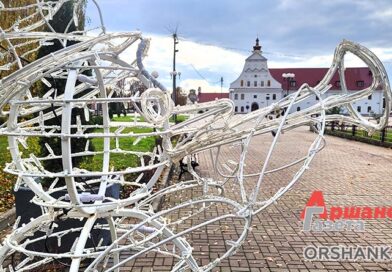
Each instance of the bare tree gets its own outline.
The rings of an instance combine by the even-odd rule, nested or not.
[[[187,97],[188,96],[184,95],[183,89],[181,87],[177,87],[176,90],[176,105],[180,105],[182,106],[187,104]]]

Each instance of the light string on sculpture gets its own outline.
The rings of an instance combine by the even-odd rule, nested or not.
[[[3,31],[1,39],[6,41],[18,64],[18,70],[0,81],[0,113],[9,119],[0,129],[0,134],[7,136],[13,161],[5,166],[5,170],[18,178],[14,189],[30,188],[36,196],[31,201],[42,208],[42,215],[21,226],[16,222],[12,232],[6,238],[0,251],[1,271],[26,271],[55,261],[66,260],[70,271],[117,271],[128,262],[151,252],[175,258],[172,271],[210,271],[224,259],[234,254],[244,242],[251,228],[253,217],[276,201],[298,181],[314,157],[325,146],[324,131],[326,121],[339,121],[359,126],[371,131],[382,129],[387,124],[392,101],[389,81],[383,65],[374,54],[364,47],[345,40],[336,49],[331,67],[321,82],[314,87],[304,84],[294,93],[271,105],[245,115],[234,115],[233,102],[227,99],[183,106],[175,106],[167,89],[147,71],[143,64],[149,45],[149,40],[143,38],[139,32],[107,33],[99,6],[95,0],[101,23],[99,35],[91,36],[84,32],[55,33],[49,22],[67,0],[54,2],[38,1],[30,7],[4,8],[5,13],[20,9],[33,8],[42,18],[30,26],[19,29],[15,27]],[[186,236],[207,226],[230,220],[241,220],[243,228],[237,239],[225,241],[229,248],[209,264],[203,265],[193,256],[192,242]],[[304,156],[270,169],[272,156],[283,132],[308,124],[313,124],[316,131],[314,139]],[[368,88],[349,94],[344,79],[344,54],[351,52],[367,64],[373,76],[373,82]],[[351,108],[351,103],[367,97],[381,85],[386,105],[379,123],[371,123]],[[61,40],[64,48],[24,66],[16,50],[20,45],[13,42],[21,39],[28,43],[38,42],[42,46],[56,39]],[[245,167],[254,136],[273,133],[274,137],[259,172],[247,173]],[[156,184],[164,169],[186,156],[191,178],[154,191]],[[19,146],[28,147],[27,139],[33,137],[61,139],[61,154],[56,154],[50,144],[45,144],[49,154],[43,158],[34,153],[23,157]],[[264,187],[267,175],[298,166],[287,184],[262,201],[260,194]],[[132,121],[117,126],[109,120],[109,103],[131,103],[144,122],[135,114]],[[208,178],[192,169],[189,156],[207,151],[218,178]],[[125,150],[119,140],[131,141],[135,144],[147,137],[162,138],[162,145],[148,152]],[[137,93],[129,97],[112,95],[120,89],[116,84],[125,79],[140,80],[148,89],[141,94]],[[58,253],[32,247],[42,241],[57,240],[59,248],[69,234],[76,234],[77,238],[69,251]],[[152,203],[162,197],[168,197],[199,189],[201,194],[183,201],[181,199],[157,212],[152,210]],[[111,169],[109,164],[113,154],[132,155],[140,159],[140,166]],[[74,168],[72,158],[103,156],[101,171]],[[221,214],[186,227],[183,222],[200,216],[213,205],[226,207]],[[128,196],[119,199],[105,196],[106,189],[114,184],[134,187]],[[82,124],[81,118],[89,119],[92,105],[102,106],[102,124]],[[332,87],[328,84],[337,71],[341,76],[342,93],[325,98],[324,94]],[[111,240],[108,244],[101,240],[88,247],[89,234],[94,230],[110,231]],[[82,227],[56,231],[56,225],[63,223],[59,218],[85,220]],[[237,162],[222,156],[223,147],[240,145],[241,153]],[[297,112],[290,111],[295,104],[315,95],[319,103]],[[40,81],[50,89],[41,96],[32,94],[31,85]],[[61,160],[62,171],[54,172],[46,169],[43,163],[49,160]],[[83,151],[72,152],[71,139],[88,139]],[[60,95],[48,79],[66,79],[65,91]],[[326,115],[326,111],[337,106],[347,107],[349,115]],[[169,123],[173,114],[191,114],[189,119],[177,124]],[[94,139],[103,139],[103,150],[90,151],[89,144]],[[239,187],[239,199],[232,199],[224,192],[232,186]],[[198,209],[170,222],[171,215],[193,207]],[[134,48],[135,60],[121,60],[123,51]],[[75,11],[83,1],[75,1],[74,17],[67,26],[78,21]],[[251,177],[258,178],[249,192],[245,187]],[[36,179],[50,179],[50,185],[45,189]],[[49,27],[50,32],[32,32],[45,24]],[[83,109],[83,115],[72,118],[74,108]],[[18,263],[7,264],[7,260],[19,253]],[[153,171],[153,175],[142,183],[144,171]],[[149,128],[148,132],[128,132],[133,128]],[[61,123],[48,125],[47,121],[57,117]],[[65,189],[67,194],[60,197],[53,196]],[[127,180],[128,174],[134,174],[134,178]],[[79,41],[69,46],[68,41]],[[107,223],[97,222],[103,218]],[[93,71],[89,76],[84,71]],[[174,144],[172,138],[179,138]]]

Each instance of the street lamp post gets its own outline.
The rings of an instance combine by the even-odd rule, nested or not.
[[[172,96],[174,103],[175,107],[177,104],[177,98],[176,81],[177,74],[176,67],[176,53],[178,52],[178,48],[177,50],[176,46],[178,44],[178,40],[177,33],[174,33],[173,36],[173,70],[171,74],[172,74],[173,84],[173,92]],[[177,121],[177,116],[178,115],[174,114],[174,122],[176,125]]]
[[[293,73],[283,73],[282,76],[287,82],[286,97],[289,93],[290,87],[290,83],[293,78],[294,80],[295,74]]]
[[[220,80],[221,88],[220,96],[221,100],[222,98],[223,94],[222,96],[223,84],[224,80],[222,76]]]

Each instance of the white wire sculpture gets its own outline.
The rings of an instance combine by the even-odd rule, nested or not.
[[[50,26],[50,20],[67,0],[53,1],[38,0],[36,4],[15,8],[8,8],[1,4],[3,12],[30,9],[43,17],[35,23],[20,27],[29,17],[20,19],[12,28],[1,31],[1,40],[7,44],[7,52],[13,59],[3,70],[17,66],[17,71],[0,80],[0,114],[9,118],[1,128],[0,134],[8,136],[9,148],[13,160],[4,169],[17,176],[16,189],[28,186],[34,193],[33,203],[42,207],[42,215],[21,226],[16,222],[12,232],[6,238],[0,251],[1,271],[27,271],[57,260],[66,260],[70,271],[118,271],[125,263],[152,252],[176,259],[171,271],[209,271],[235,252],[243,243],[251,229],[253,217],[276,201],[297,182],[315,156],[325,145],[323,134],[326,121],[338,121],[356,125],[371,131],[380,130],[387,124],[391,106],[391,90],[386,72],[380,60],[370,51],[362,46],[346,40],[338,45],[330,69],[317,86],[302,85],[298,91],[269,106],[247,114],[234,116],[232,101],[226,99],[184,106],[174,106],[169,91],[144,69],[142,61],[149,47],[149,40],[143,38],[139,32],[106,33],[102,18],[101,34],[93,36],[78,32],[55,33]],[[186,236],[196,230],[226,219],[243,220],[243,230],[236,241],[226,241],[229,249],[218,258],[203,266],[192,254],[193,249]],[[152,190],[164,169],[185,156],[210,150],[214,163],[214,170],[220,175],[220,179],[203,178],[188,165],[192,179],[179,182],[157,191]],[[282,132],[313,123],[317,133],[305,156],[282,166],[270,169],[269,161]],[[344,74],[344,55],[349,51],[367,64],[374,80],[368,88],[353,93],[347,91]],[[273,132],[275,136],[259,173],[245,173],[245,163],[252,137]],[[386,106],[378,123],[368,121],[353,108],[352,103],[367,97],[381,86]],[[36,42],[42,47],[54,40],[62,41],[63,49],[25,65],[17,52],[22,40],[24,44]],[[296,165],[300,166],[288,183],[266,200],[261,200],[260,194],[265,176]],[[135,120],[117,127],[109,118],[109,104],[118,102],[131,103],[146,122]],[[50,155],[40,158],[36,154],[22,155],[21,147],[27,147],[27,140],[31,137],[57,138],[61,143],[61,154],[55,154],[50,145],[46,145]],[[142,139],[147,137],[158,137],[162,139],[162,147],[157,145],[152,152],[139,152],[122,149],[119,139]],[[158,212],[152,211],[152,202],[158,198],[200,188],[200,195],[177,203]],[[117,82],[131,78],[142,81],[149,90],[129,97],[111,97],[119,88]],[[68,252],[56,253],[32,246],[48,239],[57,239],[59,244],[72,232],[78,237]],[[224,204],[223,214],[193,225],[175,230],[174,226],[201,213],[211,205]],[[92,171],[73,167],[72,157],[103,155],[102,171]],[[132,154],[140,158],[141,165],[118,170],[110,169],[109,164],[112,154]],[[83,125],[80,116],[72,118],[74,108],[84,109],[84,118],[88,121],[92,104],[102,106],[103,124]],[[240,144],[242,151],[239,161],[224,161],[224,171],[219,164],[222,146]],[[119,199],[104,196],[107,189],[111,184],[129,185],[135,188],[127,197]],[[111,241],[108,245],[99,241],[91,247],[86,246],[92,229],[110,230]],[[84,227],[60,231],[56,230],[60,218],[85,219]],[[340,76],[342,93],[325,97],[324,94],[332,87],[328,84],[337,71]],[[300,111],[291,113],[294,104],[314,96],[318,97],[318,103]],[[169,214],[196,206],[200,208],[173,223],[167,220]],[[62,163],[62,172],[49,172],[43,165],[43,161],[59,159]],[[72,152],[71,139],[88,138],[86,149],[81,152]],[[38,82],[47,85],[51,90],[41,96],[32,94],[31,87]],[[119,57],[124,51],[136,45],[138,41],[135,61],[123,60]],[[66,79],[65,91],[59,95],[48,79]],[[89,140],[102,137],[104,143],[103,150],[89,151]],[[174,114],[192,114],[190,119],[178,124],[169,123],[169,118]],[[346,107],[348,115],[326,115],[326,110],[337,106]],[[229,186],[238,186],[239,199],[230,199],[224,193]],[[155,172],[145,184],[140,182],[142,173],[147,170]],[[147,133],[126,132],[128,128],[153,128]],[[258,178],[251,190],[246,189],[246,180],[252,177]],[[61,124],[48,125],[47,120],[61,117]],[[50,186],[44,188],[37,180],[50,179]],[[59,198],[52,195],[64,189],[68,194]],[[36,32],[37,27],[48,26],[50,32]],[[94,193],[86,189],[86,185],[98,187],[98,191]],[[127,174],[140,174],[135,180],[127,180]],[[16,254],[16,264],[5,261]],[[97,219],[105,219],[107,223],[97,223]],[[178,136],[179,140],[174,145],[172,138]],[[58,180],[65,180],[65,185],[58,185]],[[76,15],[69,24],[77,23]],[[69,41],[79,42],[68,46]],[[85,71],[93,71],[88,77]],[[145,157],[149,162],[146,166]]]

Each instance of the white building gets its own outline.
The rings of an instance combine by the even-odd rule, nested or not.
[[[262,54],[261,46],[259,44],[259,39],[257,38],[252,54],[246,59],[244,67],[240,75],[235,81],[230,84],[229,98],[233,100],[235,105],[235,111],[238,113],[246,113],[269,105],[280,100],[283,96],[295,92],[303,83],[307,83],[311,86],[316,86],[328,71],[328,68],[289,68],[269,69],[266,58]],[[347,87],[350,93],[369,87],[372,82],[372,76],[370,70],[366,67],[360,67],[358,68],[346,68],[345,74]],[[354,107],[363,115],[374,113],[378,114],[382,113],[383,107],[383,99],[382,90],[379,89],[366,99],[353,103]],[[333,87],[326,93],[326,96],[334,94],[341,93],[339,78],[337,72],[330,82]],[[315,96],[296,104],[292,111],[299,111],[312,105],[318,101]],[[282,77],[285,73],[286,77]]]

